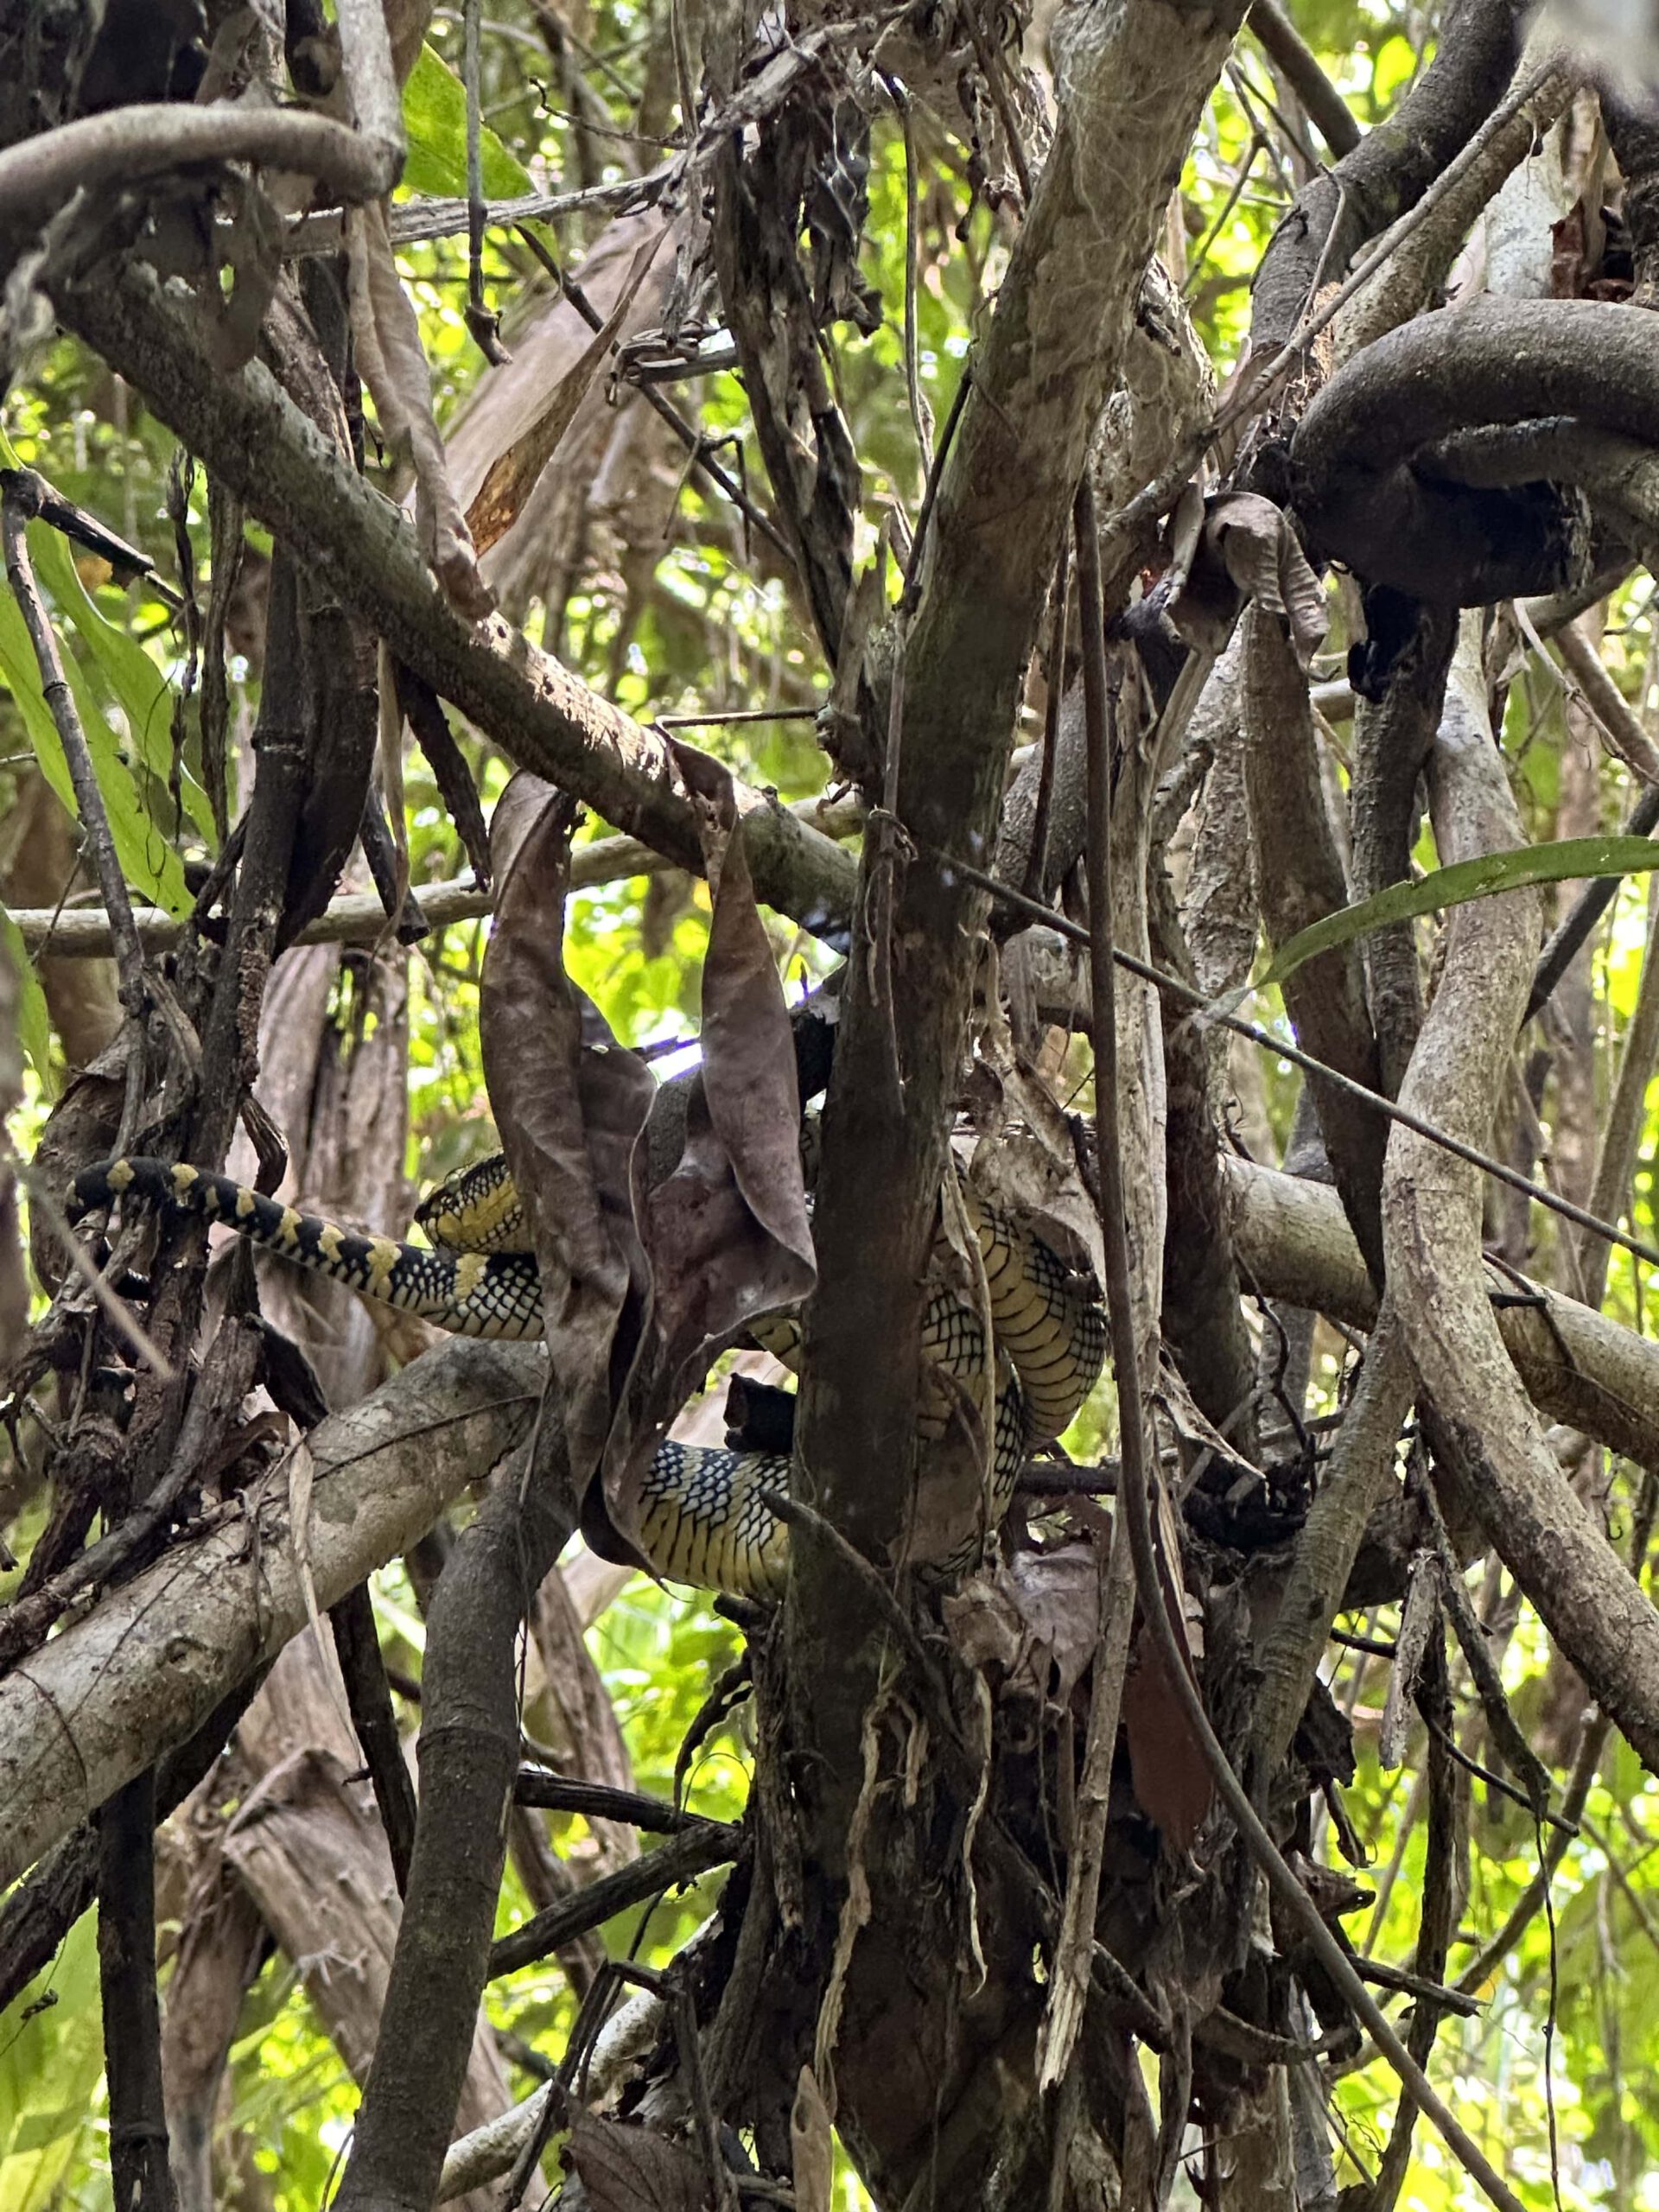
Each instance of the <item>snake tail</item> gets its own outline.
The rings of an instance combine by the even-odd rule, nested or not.
[[[432,1250],[385,1237],[363,1236],[292,1208],[222,1175],[155,1159],[130,1156],[85,1171],[74,1179],[68,1210],[72,1221],[121,1200],[191,1212],[222,1224],[289,1262],[344,1284],[372,1300],[410,1312],[454,1334],[497,1339],[531,1339],[542,1332],[542,1299],[535,1262],[526,1255]]]

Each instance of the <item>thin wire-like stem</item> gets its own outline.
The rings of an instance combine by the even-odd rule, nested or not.
[[[1214,1007],[1199,989],[1176,976],[1114,946],[1111,956],[1116,963],[1189,1007],[1195,1018],[1219,1026],[1325,1082],[1563,1217],[1627,1250],[1650,1265],[1659,1266],[1659,1249],[1530,1179],[1498,1158],[1471,1145],[1252,1021]],[[925,849],[938,864],[1075,943],[1090,946],[1090,930],[958,858],[930,846]]]
[[[907,401],[921,460],[924,484],[932,468],[932,417],[919,383],[918,292],[918,154],[912,103],[903,84],[884,71],[880,79],[899,116],[904,142],[906,172],[905,354]]]
[[[688,447],[693,470],[706,477],[785,561],[792,564],[795,554],[777,524],[751,500],[742,486],[714,458],[702,433],[653,385],[643,384],[638,387],[644,400]],[[603,319],[578,283],[569,277],[543,239],[526,222],[518,226],[518,236],[560,289],[563,296],[595,334],[603,327]]]

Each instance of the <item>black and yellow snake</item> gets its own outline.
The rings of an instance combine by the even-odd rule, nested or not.
[[[74,1181],[68,1211],[73,1220],[120,1201],[185,1210],[222,1223],[266,1249],[451,1332],[488,1338],[534,1338],[543,1331],[542,1293],[526,1223],[504,1157],[499,1154],[439,1185],[416,1212],[432,1248],[352,1232],[213,1173],[142,1156],[120,1159],[85,1171]],[[1059,1436],[1091,1389],[1104,1359],[1105,1316],[1097,1299],[1025,1224],[963,1190],[982,1256],[998,1378],[989,1516],[993,1527],[1007,1511],[1027,1447]],[[668,1442],[658,1446],[644,1480],[636,1543],[655,1571],[668,1579],[747,1595],[779,1595],[787,1570],[787,1534],[761,1493],[788,1485],[789,1460],[770,1454]],[[984,1364],[985,1344],[978,1317],[954,1292],[940,1287],[930,1300],[924,1323],[925,1376],[919,1436],[940,1435],[949,1421],[950,1382],[969,1380]],[[798,1324],[783,1318],[753,1324],[751,1334],[792,1366],[798,1351]]]

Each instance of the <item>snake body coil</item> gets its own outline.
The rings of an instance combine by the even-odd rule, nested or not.
[[[73,1220],[120,1200],[198,1213],[299,1265],[456,1334],[496,1339],[534,1339],[543,1326],[540,1281],[522,1208],[504,1157],[499,1154],[438,1185],[416,1213],[434,1249],[349,1231],[213,1173],[150,1158],[125,1157],[83,1172],[73,1183],[69,1210]],[[1027,1447],[1059,1435],[1090,1390],[1103,1362],[1106,1319],[1097,1301],[1081,1294],[1057,1255],[1013,1217],[965,1192],[983,1262],[998,1383],[989,1517],[994,1527],[1007,1511]],[[642,1484],[638,1545],[656,1572],[669,1579],[748,1595],[779,1596],[787,1571],[787,1533],[763,1499],[766,1490],[787,1488],[791,1462],[782,1456],[668,1442],[658,1446]],[[950,1419],[950,1389],[982,1370],[986,1351],[979,1316],[943,1287],[931,1298],[924,1319],[925,1375],[918,1437],[941,1436]],[[799,1325],[783,1317],[755,1323],[753,1335],[791,1366],[798,1354]]]

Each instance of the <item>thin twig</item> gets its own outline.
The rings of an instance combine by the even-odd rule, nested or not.
[[[754,1494],[785,1524],[805,1529],[833,1552],[842,1565],[855,1574],[922,1675],[937,1689],[942,1689],[938,1668],[927,1651],[912,1618],[898,1601],[874,1567],[828,1519],[806,1503],[773,1487],[764,1486]]]
[[[1055,1947],[1048,2002],[1039,2037],[1039,2084],[1044,2091],[1065,2079],[1071,2068],[1096,1945],[1094,1934],[1133,1613],[1134,1567],[1128,1551],[1124,1517],[1112,1519],[1109,1548],[1101,1570],[1092,1681],[1060,1934]],[[1085,710],[1090,840],[1109,836],[1110,773],[1108,690],[1095,503],[1086,474],[1074,505]],[[1104,1096],[1115,1107],[1115,1016],[1098,1003],[1115,991],[1109,914],[1091,906],[1090,926],[1096,952],[1091,968],[1097,1039],[1104,1031],[1107,1060],[1096,1063],[1096,1117]],[[1138,1416],[1139,1399],[1126,1395],[1121,1363],[1118,1376],[1122,1457],[1118,1486],[1144,1478],[1144,1433],[1129,1438],[1128,1423]],[[1133,1347],[1132,1326],[1123,1332]]]
[[[1229,220],[1244,189],[1257,156],[1263,149],[1265,142],[1260,130],[1253,127],[1249,144],[1238,165],[1225,199],[1192,256],[1182,289],[1183,297],[1190,298],[1213,245]]]
[[[1573,1839],[1560,1828],[1550,1836],[1538,1869],[1512,1907],[1503,1925],[1460,1975],[1456,1988],[1471,1996],[1482,1991],[1547,1900],[1551,1883]],[[1561,1821],[1580,1825],[1612,1725],[1608,1713],[1597,1708],[1586,1721],[1560,1809]],[[1659,1472],[1647,1468],[1643,1475],[1630,1536],[1630,1565],[1633,1576],[1640,1585],[1659,1505]]]
[[[702,1821],[664,1845],[550,1907],[493,1943],[487,1974],[493,1980],[534,1962],[601,1925],[619,1912],[736,1858],[742,1843],[739,1828],[715,1821]]]
[[[932,416],[920,388],[918,308],[919,238],[917,175],[918,156],[912,104],[904,86],[884,70],[879,74],[900,118],[906,165],[906,240],[904,321],[905,360],[907,401],[921,460],[924,483],[931,474],[932,464]]]
[[[1248,19],[1249,28],[1291,86],[1332,151],[1339,159],[1360,143],[1360,128],[1340,94],[1277,0],[1252,0]]]
[[[1147,1452],[1117,1113],[1116,1009],[1110,976],[1111,855],[1109,836],[1098,832],[1109,820],[1109,763],[1090,750],[1089,895],[1096,948],[1095,1009],[1096,1108],[1106,1295],[1119,1408],[1122,1474],[1119,1495],[1128,1527],[1141,1617],[1157,1652],[1167,1693],[1178,1704],[1249,1853],[1274,1896],[1427,2117],[1500,2212],[1522,2212],[1519,2201],[1440,2096],[1391,2025],[1263,1825],[1212,1728],[1163,1600],[1153,1538],[1150,1496],[1155,1472]],[[1093,499],[1085,479],[1078,505],[1091,539],[1096,535]]]
[[[1541,952],[1522,1023],[1522,1027],[1538,1014],[1548,1002],[1599,920],[1618,896],[1625,879],[1618,876],[1592,879],[1584,887]],[[1648,786],[1641,791],[1620,834],[1632,836],[1650,835],[1659,827],[1659,786]]]
[[[103,957],[111,951],[112,938],[107,914],[86,909],[18,908],[10,914],[29,952],[61,957]],[[619,835],[577,846],[572,855],[570,889],[591,889],[632,877],[665,872],[675,864],[639,840]],[[378,893],[350,893],[336,900],[296,937],[296,944],[373,944],[384,928],[385,912]],[[422,910],[435,928],[486,916],[493,909],[493,893],[468,878],[418,886]],[[854,798],[830,801],[822,798],[798,803],[789,810],[824,835],[842,839],[857,834],[866,818],[862,803]],[[137,909],[134,919],[142,942],[152,953],[168,950],[179,943],[189,924],[158,908]]]
[[[747,709],[711,709],[702,711],[658,715],[652,718],[652,726],[663,730],[682,728],[699,728],[755,723],[773,723],[799,721],[816,721],[822,709],[817,705],[789,708]]]
[[[1448,1757],[1465,1771],[1550,1827],[1572,1836],[1579,1832],[1579,1825],[1567,1821],[1562,1815],[1548,1810],[1539,1815],[1522,1789],[1466,1751],[1433,1720],[1425,1720],[1429,1733],[1439,1742]]]
[[[924,560],[944,467],[950,452],[972,380],[972,363],[964,363],[930,468],[918,517],[900,605],[906,612],[913,612],[920,599]]]
[[[1247,415],[1259,411],[1268,395],[1302,362],[1309,346],[1440,205],[1503,127],[1544,88],[1562,65],[1552,57],[1516,86],[1409,210],[1385,232],[1323,306],[1309,312],[1275,356],[1243,376],[1231,398],[1218,410],[1208,426],[1190,433],[1157,478],[1107,518],[1101,535],[1116,548],[1131,540],[1138,530],[1166,514],[1206,453]],[[1316,297],[1323,265],[1309,291]]]
[[[20,480],[7,483],[0,504],[7,575],[26,626],[40,672],[43,695],[60,741],[111,928],[112,946],[120,974],[123,1000],[130,1015],[141,1017],[144,1001],[143,953],[134,922],[130,896],[120,864],[86,734],[64,670],[54,633],[38,591],[27,546],[26,523],[30,505]]]
[[[513,1789],[514,1802],[519,1805],[580,1815],[588,1820],[603,1819],[621,1822],[651,1833],[678,1834],[706,1825],[702,1817],[645,1794],[563,1776],[541,1767],[528,1765],[520,1768]]]
[[[1206,446],[1249,413],[1257,412],[1265,398],[1301,363],[1313,340],[1324,331],[1444,200],[1500,130],[1535,97],[1562,67],[1560,59],[1552,55],[1516,85],[1425,191],[1420,199],[1386,230],[1324,305],[1310,311],[1286,342],[1257,373],[1247,373],[1230,400],[1217,411],[1205,442]],[[1317,297],[1318,277],[1312,292]]]
[[[466,320],[472,336],[492,366],[503,365],[507,359],[496,335],[497,320],[487,306],[484,290],[483,251],[486,219],[482,177],[481,52],[481,0],[463,0],[463,81],[466,105],[466,157],[467,223],[467,296]]]
[[[42,1216],[110,1321],[162,1383],[175,1380],[171,1364],[124,1303],[118,1296],[86,1255],[55,1196],[31,1163],[12,1155],[10,1161],[13,1171],[28,1190],[30,1206]],[[3,1150],[11,1151],[8,1141]]]

